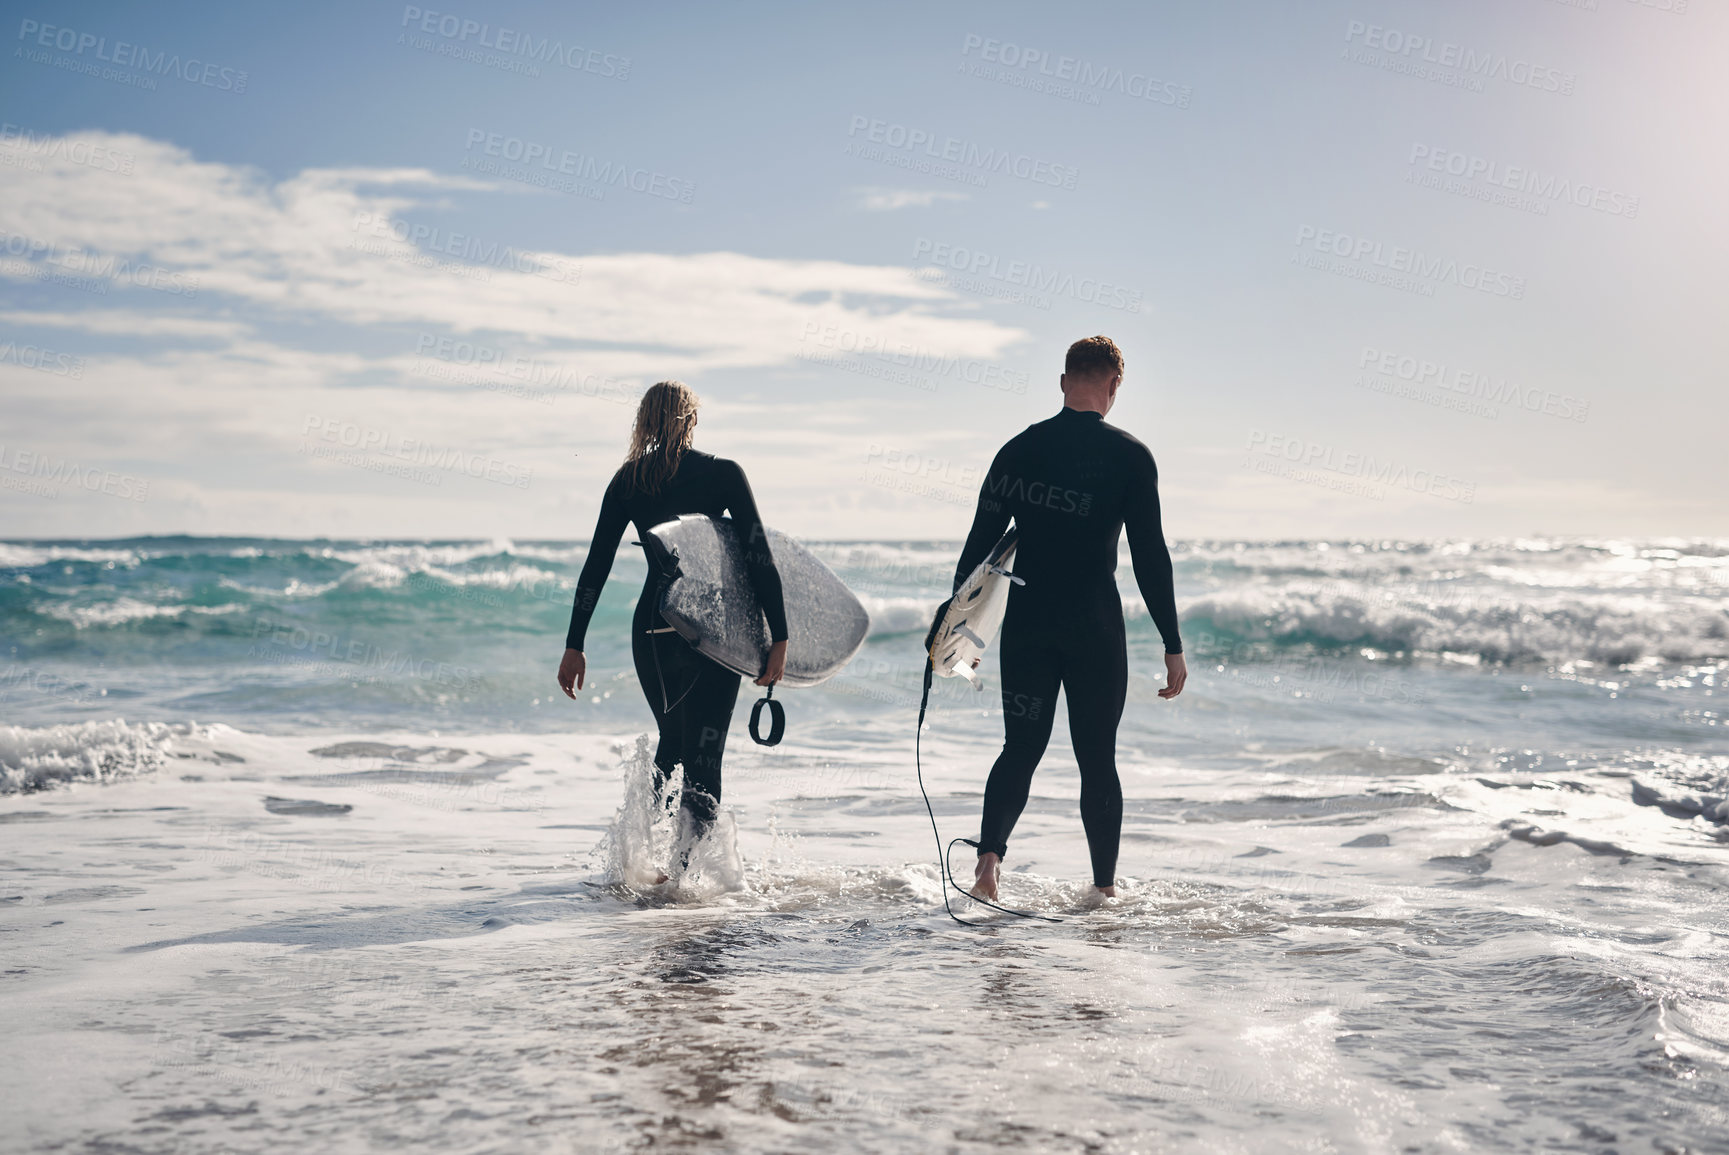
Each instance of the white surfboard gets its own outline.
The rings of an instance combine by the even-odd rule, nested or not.
[[[644,547],[657,571],[668,576],[659,607],[661,618],[698,651],[726,668],[752,679],[761,671],[771,643],[768,624],[756,599],[746,563],[746,546],[732,519],[687,514],[644,531]],[[817,685],[838,673],[864,643],[870,626],[867,610],[831,569],[796,541],[765,526],[767,544],[781,579],[790,642],[782,684],[791,688]]]
[[[960,586],[934,631],[929,652],[937,676],[975,678],[973,662],[986,651],[1003,622],[1011,584],[1026,584],[1010,571],[1018,543],[1018,528],[1011,528]]]

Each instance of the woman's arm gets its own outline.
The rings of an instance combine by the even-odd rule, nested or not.
[[[577,584],[566,642],[567,649],[579,651],[583,649],[586,630],[606,582],[628,519],[616,476],[606,489],[586,560]]]
[[[725,461],[723,465],[727,508],[744,537],[746,563],[757,598],[769,625],[771,642],[784,642],[788,637],[782,584],[751,489],[742,469],[735,462]]]

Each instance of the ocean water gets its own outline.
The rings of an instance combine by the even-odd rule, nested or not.
[[[968,927],[944,914],[934,843],[912,765],[923,631],[952,574],[955,543],[811,543],[871,609],[874,631],[851,668],[826,686],[784,694],[790,734],[774,751],[748,742],[745,685],[728,755],[723,819],[683,874],[655,882],[679,853],[677,821],[654,808],[640,735],[650,724],[625,635],[643,561],[627,546],[590,630],[590,688],[570,703],[552,682],[583,545],[565,542],[391,542],[155,538],[0,546],[0,1045],[13,1069],[0,1084],[0,1148],[21,1150],[262,1151],[289,1145],[321,1150],[925,1150],[1224,1151],[1729,1150],[1729,750],[1720,689],[1729,667],[1729,541],[1184,542],[1173,546],[1191,681],[1179,700],[1160,702],[1161,648],[1122,565],[1133,677],[1118,751],[1126,798],[1120,898],[1090,899],[1063,713],[1006,866],[1005,899],[1062,921],[1018,921],[954,901]],[[939,680],[922,749],[943,838],[975,835],[981,787],[1002,732],[990,658],[983,690]]]

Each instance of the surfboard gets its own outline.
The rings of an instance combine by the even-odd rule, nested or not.
[[[652,527],[643,534],[645,550],[660,574],[670,575],[658,606],[663,620],[698,651],[723,666],[753,680],[761,671],[771,644],[769,630],[746,567],[744,536],[730,519],[688,514]],[[771,528],[766,530],[768,547],[781,578],[789,634],[784,686],[803,687],[817,685],[838,673],[862,646],[869,629],[869,615],[856,596],[827,565],[793,539]]]
[[[973,661],[985,652],[1002,624],[1011,585],[1025,583],[1010,571],[1018,544],[1018,527],[1011,527],[957,590],[933,632],[929,651],[935,674],[944,677],[974,677]]]

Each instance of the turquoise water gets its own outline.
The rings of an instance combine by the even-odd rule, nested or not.
[[[1178,543],[1174,556],[1192,683],[1178,703],[1157,701],[1162,649],[1123,565],[1133,675],[1123,741],[1150,754],[1233,763],[1258,751],[1322,746],[1397,751],[1399,757],[1547,765],[1588,756],[1678,766],[1725,755],[1718,680],[1729,654],[1729,542]],[[644,572],[640,552],[625,546],[590,630],[591,690],[573,705],[552,682],[583,545],[565,542],[391,542],[152,538],[94,542],[0,543],[0,706],[10,724],[37,727],[89,720],[216,721],[261,731],[615,732],[646,725],[648,716],[628,658],[628,618]],[[811,543],[871,608],[874,630],[852,667],[825,687],[786,694],[794,725],[845,744],[876,744],[908,734],[921,672],[918,640],[946,589],[957,548],[953,543]],[[991,733],[994,697],[955,681],[938,681],[933,705],[946,724]]]
[[[1729,758],[1720,693],[1729,659],[1729,542],[1182,542],[1173,547],[1191,681],[1178,701],[1159,701],[1160,643],[1122,566],[1133,677],[1118,751],[1125,793],[1121,899],[1091,906],[1063,717],[1013,841],[1005,896],[1064,921],[957,927],[943,914],[930,831],[911,768],[923,630],[948,584],[955,543],[813,543],[872,610],[874,631],[846,673],[820,688],[787,692],[788,741],[765,752],[736,723],[727,761],[719,892],[666,894],[652,882],[672,833],[644,812],[648,711],[630,669],[626,630],[643,563],[627,546],[590,631],[591,688],[573,704],[553,684],[582,544],[154,539],[0,544],[0,818],[10,999],[0,999],[0,1029],[43,1059],[11,1082],[13,1109],[40,1145],[243,1151],[405,1141],[440,1150],[808,1149],[1081,1150],[1722,1150],[1729,1091]],[[938,681],[923,766],[945,837],[971,834],[1002,722],[991,693]]]

